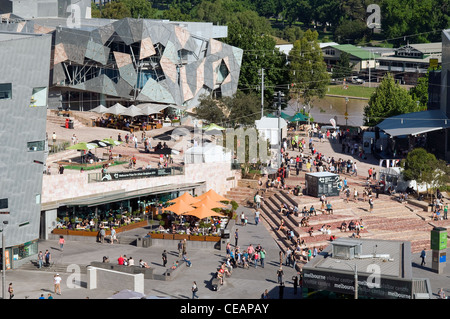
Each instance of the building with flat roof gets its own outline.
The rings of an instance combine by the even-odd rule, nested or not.
[[[347,238],[339,238],[334,241],[303,267],[303,286],[312,291],[325,291],[329,293],[348,295],[358,298],[371,299],[429,299],[432,294],[429,279],[413,278],[412,271],[411,251],[410,242],[387,240],[359,239]]]
[[[46,120],[48,87],[52,37],[48,35],[25,33],[0,32],[0,102],[0,137],[2,141],[2,146],[0,154],[0,227],[5,233],[6,261],[6,267],[11,267],[12,262],[19,264],[24,262],[37,253],[37,241],[39,237],[40,211],[43,175],[43,165],[45,161],[46,141]]]
[[[385,55],[377,57],[377,63],[373,74],[380,78],[387,72],[391,73],[401,84],[414,85],[417,83],[417,79],[427,73],[430,66],[435,62],[436,66],[441,65],[442,59],[442,42],[436,43],[408,44],[394,50],[393,54]]]

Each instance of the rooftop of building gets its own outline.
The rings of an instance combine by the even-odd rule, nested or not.
[[[0,42],[7,41],[22,39],[29,38],[37,37],[42,36],[42,34],[22,33],[12,32],[4,31],[0,31]]]
[[[339,50],[340,51],[345,52],[358,58],[362,60],[368,60],[373,59],[379,55],[376,53],[371,52],[360,47],[350,44],[338,44],[336,45],[329,45],[332,47]]]
[[[315,258],[303,267],[326,271],[336,271],[354,272],[355,267],[359,273],[365,273],[372,274],[368,271],[369,266],[378,265],[381,275],[398,278],[411,278],[411,273],[410,248],[405,248],[405,245],[409,245],[409,242],[389,240],[361,239],[339,238],[334,242],[328,246]],[[350,259],[337,258],[331,254],[334,244],[349,245],[361,244],[361,256]]]

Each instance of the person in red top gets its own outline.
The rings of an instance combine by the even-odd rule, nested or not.
[[[118,264],[120,265],[124,265],[124,259],[121,254],[120,257],[118,259]]]

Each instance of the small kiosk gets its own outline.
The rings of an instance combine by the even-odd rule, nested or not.
[[[338,189],[339,181],[339,175],[337,174],[326,172],[319,172],[315,173],[309,173],[305,174],[305,183],[306,185],[305,190],[307,195],[317,197],[324,195],[328,197],[333,196],[339,196],[339,187]]]

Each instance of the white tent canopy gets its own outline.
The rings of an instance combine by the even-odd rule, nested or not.
[[[121,103],[117,103],[107,109],[106,113],[109,114],[120,115],[124,112],[125,112],[127,108],[120,104]]]
[[[278,118],[263,117],[259,120],[254,121],[257,129],[258,129],[260,135],[264,138],[269,139],[271,145],[277,145],[279,140],[279,135]],[[282,137],[286,137],[287,131],[286,132],[287,127],[287,123],[284,119],[280,118],[280,124],[282,132]]]
[[[138,107],[144,115],[156,114],[168,107],[168,105],[155,104],[149,103],[145,103],[137,105],[137,109]]]
[[[132,105],[127,108],[126,109],[125,111],[121,113],[121,115],[125,116],[136,117],[134,116],[147,115],[143,113],[142,110],[134,105]]]
[[[212,143],[204,144],[202,146],[195,146],[186,150],[185,155],[185,164],[202,163],[223,163],[221,162],[231,163],[231,151],[230,151],[223,147]]]
[[[93,112],[102,114],[107,113],[108,109],[108,108],[101,104],[100,105],[90,110],[90,112]]]

